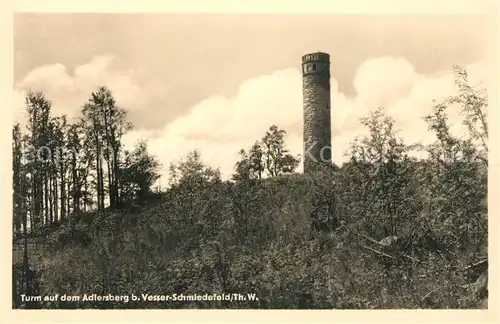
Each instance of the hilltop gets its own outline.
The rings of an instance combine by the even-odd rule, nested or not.
[[[37,308],[334,308],[345,309],[402,308],[484,308],[487,297],[488,209],[487,205],[488,135],[484,110],[487,104],[487,96],[464,83],[460,83],[458,95],[434,106],[433,113],[425,119],[436,138],[435,143],[426,146],[404,143],[396,134],[393,120],[385,115],[383,109],[375,110],[360,122],[369,129],[369,134],[352,143],[347,162],[340,166],[319,168],[307,175],[294,173],[300,159],[286,151],[284,131],[274,125],[248,151],[242,150],[232,180],[223,181],[218,170],[204,164],[196,151],[171,166],[171,184],[165,191],[155,193],[151,186],[157,177],[158,163],[147,151],[146,142],[139,143],[134,151],[99,158],[100,147],[90,140],[99,137],[119,149],[119,135],[106,118],[100,128],[94,122],[101,110],[96,110],[110,94],[105,88],[93,96],[93,106],[87,106],[81,124],[67,127],[54,121],[45,128],[33,128],[29,136],[23,136],[18,128],[14,127],[14,233],[18,233],[15,242],[24,243],[20,237],[32,237],[25,256],[17,243],[14,247],[13,307]],[[170,302],[166,301],[61,301],[24,303],[19,299],[22,292],[31,295],[123,295],[127,294],[159,296],[170,294],[255,294],[256,299]],[[23,162],[21,148],[27,143],[52,143],[50,139],[81,150],[62,164]],[[446,110],[451,103],[460,103],[466,124],[471,131],[468,138],[458,138],[449,131]],[[48,117],[47,103],[42,95],[31,95],[29,100],[38,104]],[[414,158],[414,151],[426,152],[426,158]],[[466,74],[459,72],[458,81],[466,82]],[[126,123],[121,114],[117,122]]]

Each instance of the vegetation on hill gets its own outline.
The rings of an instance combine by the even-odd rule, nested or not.
[[[286,150],[284,131],[274,126],[248,150],[242,150],[231,181],[222,180],[218,170],[204,164],[197,150],[170,167],[170,188],[156,193],[151,187],[158,176],[159,162],[147,152],[147,143],[141,140],[133,151],[124,151],[120,139],[131,127],[124,109],[117,107],[110,90],[100,87],[83,107],[81,118],[71,125],[65,117],[51,117],[49,102],[41,92],[27,95],[28,129],[24,133],[17,124],[13,129],[14,248],[13,308],[344,308],[484,308],[487,288],[487,265],[487,200],[488,140],[486,91],[469,86],[466,71],[456,68],[457,95],[435,104],[432,114],[425,119],[437,140],[427,146],[404,143],[397,135],[395,122],[379,108],[361,121],[370,134],[353,142],[348,154],[349,160],[341,166],[323,167],[311,175],[293,173],[300,161]],[[138,295],[139,301],[59,301],[23,302],[19,295]],[[243,294],[247,300],[145,301],[142,295],[209,294]],[[452,105],[460,106],[469,133],[468,138],[457,138],[450,131],[446,110]],[[41,147],[51,148],[39,154],[45,160],[29,158]],[[415,158],[415,152],[425,153],[426,157]],[[40,243],[33,242],[38,235],[45,238]]]

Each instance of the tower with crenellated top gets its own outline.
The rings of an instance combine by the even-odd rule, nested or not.
[[[332,165],[331,132],[330,81],[330,55],[322,52],[309,53],[302,57],[303,95],[303,109],[304,117],[303,121],[304,163],[304,173],[311,173],[315,169],[315,165],[324,163]]]

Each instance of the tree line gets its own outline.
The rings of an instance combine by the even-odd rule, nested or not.
[[[139,141],[132,150],[124,150],[122,141],[123,135],[132,129],[132,125],[127,119],[127,110],[117,105],[110,89],[101,85],[81,108],[81,116],[72,121],[68,120],[67,116],[52,116],[51,111],[51,103],[42,92],[29,92],[25,98],[27,120],[26,129],[22,130],[19,123],[15,124],[12,131],[13,143],[13,206],[14,233],[38,229],[43,226],[64,221],[72,214],[93,209],[101,211],[107,208],[115,209],[121,207],[124,201],[132,199],[142,199],[147,196],[158,177],[159,161],[148,153],[146,141]]]

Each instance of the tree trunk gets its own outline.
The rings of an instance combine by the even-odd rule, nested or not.
[[[66,192],[65,188],[66,184],[66,174],[64,166],[64,161],[61,162],[60,173],[61,180],[60,187],[60,201],[61,205],[60,218],[61,221],[64,221],[66,217]]]
[[[39,172],[35,170],[35,180],[33,196],[34,200],[34,215],[33,213],[34,227],[31,229],[33,230],[37,227],[41,225],[43,218],[42,219],[43,197],[43,190],[42,185],[41,176]]]
[[[97,209],[100,211],[104,209],[104,190],[103,179],[102,164],[101,151],[99,146],[99,142],[97,136],[96,137],[96,159],[97,191]]]
[[[110,203],[110,207],[113,209],[115,207],[114,192],[112,176],[112,170],[110,158],[109,157],[107,161],[108,179],[108,191]]]
[[[57,170],[55,167],[54,171],[53,184],[53,191],[54,195],[53,199],[54,209],[54,218],[53,220],[56,224],[59,220],[59,202],[58,204],[59,196],[58,192],[59,186],[58,188],[57,174]]]
[[[73,208],[73,212],[79,213],[79,206],[78,202],[79,198],[79,178],[77,170],[77,164],[76,157],[75,153],[73,153],[72,162],[72,191]]]
[[[51,173],[49,173],[48,180],[48,189],[49,195],[48,199],[49,205],[49,223],[53,223],[54,219],[53,192],[53,178]]]
[[[44,199],[44,205],[43,210],[45,217],[45,224],[49,223],[49,211],[48,207],[49,203],[48,181],[48,178],[46,170],[44,173],[43,183]]]
[[[74,213],[74,206],[71,206],[71,195],[69,194],[66,197],[67,212],[66,216],[68,219],[73,211]],[[72,180],[67,182],[67,193],[68,193],[72,192],[71,191],[72,182],[76,180],[73,179]]]
[[[120,172],[118,162],[118,149],[115,149],[115,151],[113,157],[113,176],[114,174],[113,181],[114,192],[115,198],[115,202],[117,205],[117,207],[121,207],[121,202],[119,192],[119,186],[118,179],[120,175]]]

